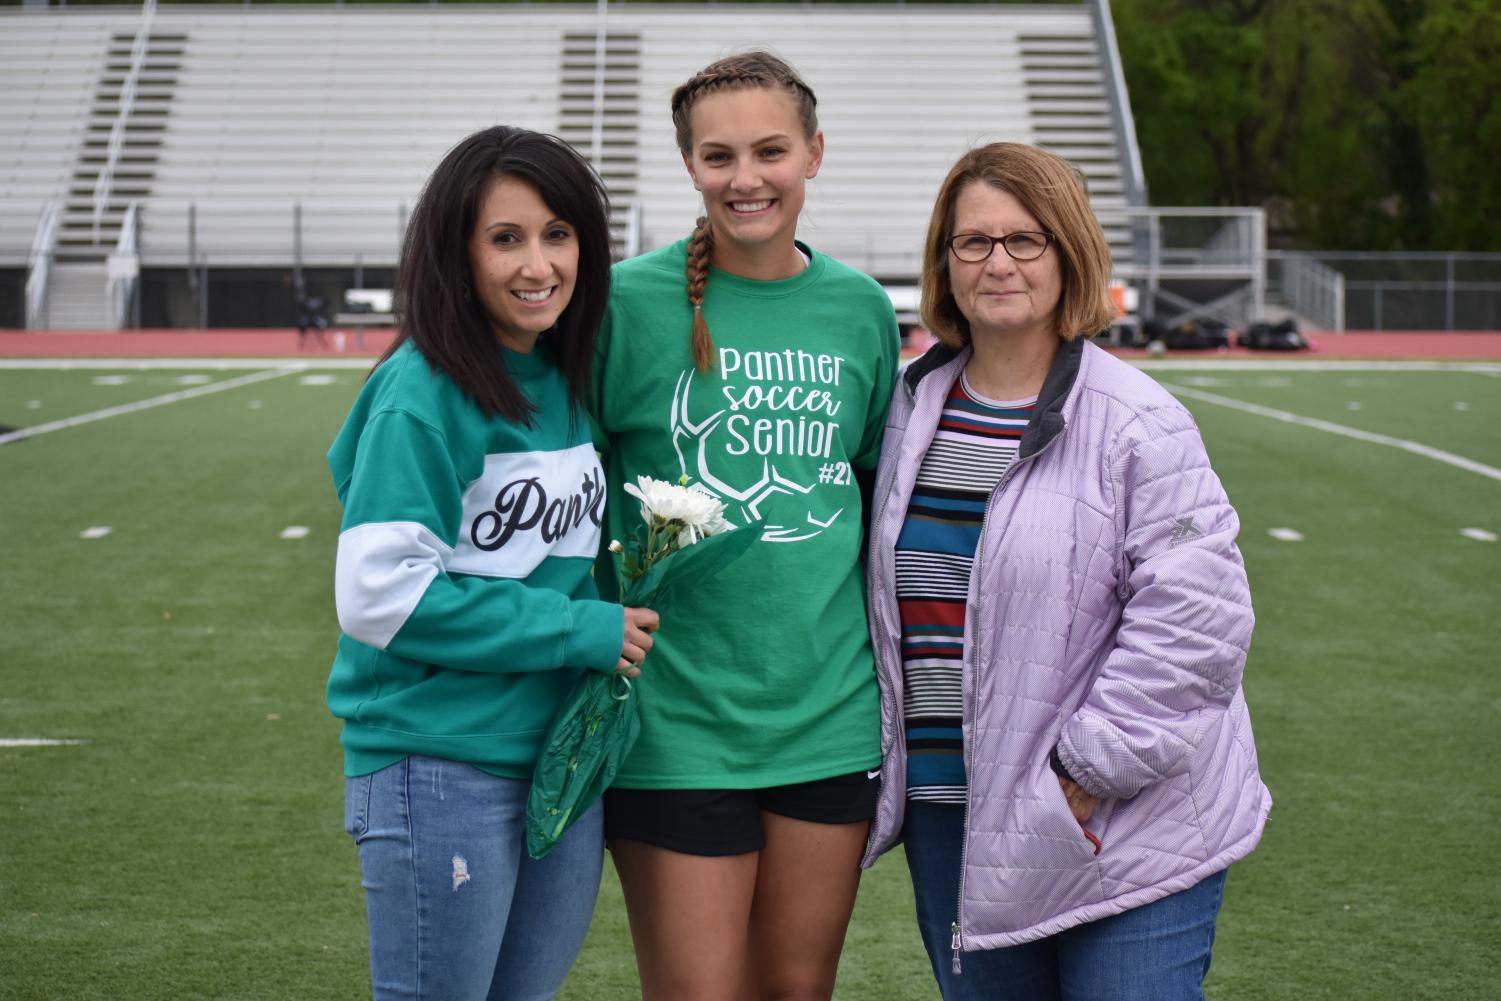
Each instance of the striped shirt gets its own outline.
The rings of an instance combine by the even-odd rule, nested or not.
[[[908,799],[963,803],[967,795],[962,742],[962,665],[965,611],[971,571],[987,501],[1013,459],[1037,399],[994,402],[975,393],[961,373],[950,392],[933,439],[923,459],[895,549],[896,592],[899,603],[905,700],[904,715],[908,752]]]

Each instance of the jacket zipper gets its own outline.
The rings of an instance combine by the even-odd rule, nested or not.
[[[872,509],[870,513],[871,537],[867,554],[868,566],[880,566],[875,560],[878,552],[882,528],[879,512],[884,509],[895,475],[895,462],[891,462],[890,469],[883,477],[879,475],[871,497]],[[874,585],[869,590],[867,596],[868,611],[876,625],[873,635],[884,637],[886,633]],[[879,813],[871,830],[864,856],[861,861],[862,869],[874,863],[874,848],[880,832],[875,829],[879,819]],[[882,646],[872,642],[872,650],[879,682],[883,671]],[[882,716],[886,713],[887,695],[881,690],[880,697]],[[896,709],[892,705],[893,728],[901,726],[901,721],[896,718]],[[883,746],[883,770],[886,750]],[[893,737],[892,746],[898,742]]]
[[[962,943],[962,910],[967,863],[969,824],[972,801],[973,783],[970,778],[973,759],[975,726],[971,720],[965,747],[966,792],[961,844],[959,886],[955,921],[951,924],[952,972],[956,976],[962,973],[961,957]],[[977,622],[981,595],[978,585],[989,518],[994,502],[1020,466],[1034,460],[1052,447],[1062,432],[1060,431],[1033,454],[1012,462],[992,492],[983,513],[979,541],[971,574],[976,600],[972,615]],[[965,711],[973,713],[979,690],[980,639],[977,628],[973,634],[972,691],[974,695]]]

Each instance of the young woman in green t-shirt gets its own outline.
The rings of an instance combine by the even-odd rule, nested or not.
[[[873,468],[896,367],[898,332],[889,298],[873,280],[794,240],[806,182],[819,171],[824,149],[813,92],[791,67],[764,52],[716,61],[676,90],[671,105],[683,162],[706,207],[691,237],[616,266],[595,369],[596,414],[609,442],[608,538],[623,538],[640,523],[621,486],[642,475],[671,480],[683,475],[724,502],[729,521],[762,533],[748,554],[667,610],[640,693],[642,735],[606,797],[606,835],[625,894],[645,999],[711,1001],[831,997],[877,790],[879,710],[858,565],[862,534],[861,478]]]

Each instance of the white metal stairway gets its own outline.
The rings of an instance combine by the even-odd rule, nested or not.
[[[46,317],[50,329],[114,329],[119,323],[107,302],[105,261],[117,244],[129,204],[149,197],[187,39],[183,32],[155,31],[145,35],[144,59],[131,79],[137,34],[127,31],[113,32],[91,103],[86,134],[79,148],[62,211],[47,296]],[[120,129],[119,148],[111,158],[111,132]],[[95,207],[101,193],[105,201]]]
[[[114,330],[119,326],[108,303],[106,264],[101,260],[92,262],[58,261],[52,265],[48,282],[47,301],[43,318],[45,328],[55,330]]]

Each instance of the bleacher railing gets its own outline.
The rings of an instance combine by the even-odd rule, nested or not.
[[[1280,262],[1280,289],[1282,302],[1296,314],[1321,330],[1343,332],[1345,328],[1345,279],[1341,273],[1306,254],[1291,252],[1276,254],[1272,263]]]
[[[36,329],[41,327],[46,306],[51,264],[57,239],[60,205],[54,201],[48,201],[43,207],[28,260],[28,275],[25,288],[26,311],[25,320],[27,329]]]
[[[132,201],[127,209],[115,251],[108,258],[106,264],[107,283],[106,294],[115,330],[139,325],[132,313],[139,302],[137,294],[140,270],[140,259],[138,249],[138,223],[139,201]]]
[[[219,267],[294,267],[350,266],[355,262],[383,268],[397,265],[410,211],[406,202],[369,199],[220,199],[200,202],[155,198],[142,207],[138,254],[148,267],[188,267],[208,256]],[[625,258],[643,251],[642,202],[633,198],[613,201],[610,225],[616,253]]]
[[[1145,206],[1148,201],[1146,180],[1124,76],[1123,68],[1108,0],[1091,0],[1090,7],[1096,33],[1102,47],[1102,73],[1110,98],[1111,116],[1114,121],[1126,171],[1125,193],[1128,204],[1135,206]]]
[[[405,204],[394,201],[241,199],[192,202],[153,199],[143,211],[140,255],[145,266],[155,268],[194,268],[211,258],[216,268],[395,267],[408,217]],[[1267,266],[1264,212],[1258,208],[1135,208],[1102,209],[1099,220],[1109,232],[1146,234],[1141,246],[1118,248],[1114,276],[1135,285],[1143,298],[1142,316],[1176,323],[1206,315],[1236,326],[1263,318]],[[840,234],[825,231],[804,234],[822,250],[890,284],[916,283],[921,267],[921,231],[904,240],[887,233]],[[628,257],[652,248],[643,237],[643,208],[638,200],[617,201],[611,229],[617,254]]]
[[[1144,250],[1117,247],[1114,276],[1133,285],[1141,295],[1141,316],[1175,323],[1207,315],[1235,327],[1264,319],[1269,283],[1277,300],[1317,329],[1501,329],[1501,254],[1389,254],[1313,251],[1301,254],[1266,250],[1265,213],[1255,208],[1140,208],[1101,210],[1099,219],[1108,231],[1145,233]],[[214,270],[293,267],[390,268],[396,265],[407,217],[405,204],[382,200],[303,201],[298,214],[287,199],[199,201],[151,200],[138,213],[136,254],[143,269],[186,269],[191,287],[196,288],[212,260]],[[888,234],[835,234],[814,229],[803,235],[818,248],[892,285],[915,285],[920,271],[921,233],[895,247]],[[42,214],[28,259],[27,318],[33,326],[46,302],[47,273],[56,236],[58,208],[54,205]],[[617,201],[612,221],[617,252],[629,256],[647,250],[639,201]],[[20,264],[25,249],[15,247],[8,257]]]
[[[1501,253],[1461,252],[1393,252],[1312,250],[1298,253],[1277,250],[1268,254],[1274,277],[1279,275],[1282,298],[1292,307],[1290,287],[1297,283],[1286,274],[1290,259],[1301,257],[1337,276],[1343,295],[1339,310],[1343,329],[1368,330],[1501,330]]]
[[[130,66],[122,83],[114,121],[110,132],[105,161],[100,167],[93,194],[93,238],[95,245],[99,243],[102,218],[106,210],[113,182],[113,177],[123,145],[125,128],[132,109],[149,41],[150,29],[156,8],[156,0],[145,0],[142,4],[142,17],[133,43]]]
[[[1171,325],[1204,318],[1216,319],[1236,328],[1264,318],[1267,262],[1265,211],[1260,208],[1179,207],[1161,208],[1137,207],[1098,213],[1106,229],[1126,227],[1145,236],[1130,259],[1116,259],[1113,276],[1134,285],[1140,294],[1142,319],[1159,319]]]
[[[218,268],[351,266],[357,259],[372,267],[393,267],[398,259],[409,211],[405,202],[382,199],[329,199],[228,198],[197,201],[153,198],[143,205],[140,223],[140,254],[145,268],[185,268],[210,258]]]

